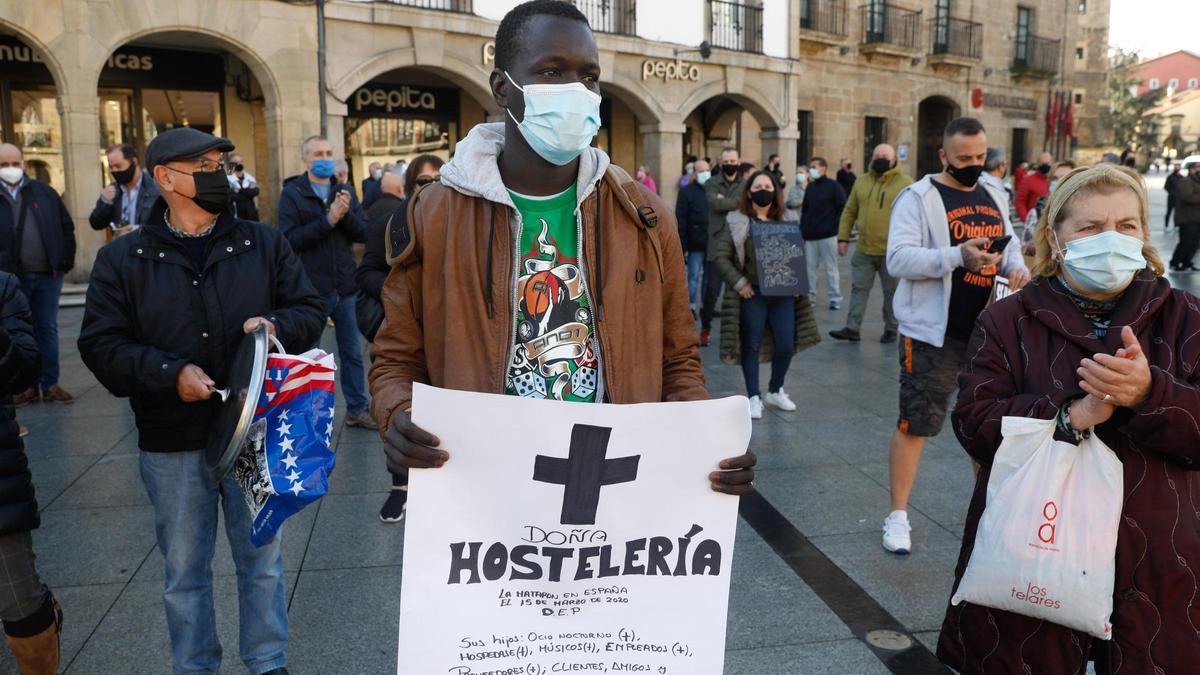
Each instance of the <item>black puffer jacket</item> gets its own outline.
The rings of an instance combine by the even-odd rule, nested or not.
[[[357,289],[354,277],[357,268],[349,245],[366,242],[366,220],[351,185],[332,182],[329,200],[324,200],[315,193],[305,173],[290,178],[285,181],[277,214],[279,227],[300,259],[313,285],[323,299],[336,292],[343,297],[354,295]],[[330,225],[327,217],[328,207],[338,192],[343,190],[351,194],[349,210],[336,226]]]
[[[228,211],[222,214],[206,243],[205,264],[198,270],[179,239],[170,233],[162,219],[165,203],[160,198],[148,225],[101,248],[92,272],[78,345],[83,361],[105,387],[116,396],[130,397],[139,433],[139,448],[156,453],[204,449],[216,405],[210,402],[184,403],[175,392],[178,373],[189,363],[200,366],[221,388],[227,386],[228,368],[243,337],[243,323],[259,315],[273,321],[279,339],[290,353],[304,352],[316,341],[324,326],[324,304],[308,280],[297,258],[279,231],[259,223],[237,219]]]
[[[13,410],[9,404],[12,394],[25,390],[33,384],[40,370],[40,358],[33,333],[30,309],[15,277],[0,271],[0,395],[3,399],[0,406],[0,535],[29,531],[39,526],[38,509],[23,444]]]

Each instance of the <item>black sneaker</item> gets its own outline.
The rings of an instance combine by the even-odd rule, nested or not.
[[[880,339],[880,342],[884,344],[888,344],[896,342],[898,337],[897,331],[891,330],[885,330]]]
[[[847,328],[844,328],[839,330],[831,331],[830,336],[838,340],[842,340],[854,342],[859,342],[861,338],[859,331]]]
[[[406,512],[407,488],[393,488],[380,511],[380,519],[386,523],[397,523],[403,520]]]

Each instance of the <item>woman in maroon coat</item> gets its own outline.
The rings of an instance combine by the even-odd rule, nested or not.
[[[1014,296],[994,304],[980,316],[968,352],[969,362],[959,378],[960,390],[952,427],[971,457],[982,466],[969,509],[955,580],[956,589],[973,550],[993,458],[1001,442],[1001,417],[1014,416],[1058,420],[1057,439],[1074,442],[1089,432],[1097,434],[1123,461],[1125,495],[1117,542],[1111,642],[1054,624],[968,603],[948,607],[937,652],[943,662],[964,673],[1084,674],[1093,659],[1098,673],[1200,673],[1200,475],[1200,305],[1200,299],[1169,286],[1161,258],[1149,243],[1147,195],[1139,176],[1121,167],[1102,165],[1074,170],[1056,187],[1036,232],[1037,254],[1033,282]]]

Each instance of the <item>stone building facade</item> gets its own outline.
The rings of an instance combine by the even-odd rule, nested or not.
[[[0,0],[0,137],[25,147],[33,172],[62,191],[81,228],[77,276],[84,277],[105,237],[86,228],[86,218],[107,178],[102,149],[114,142],[130,142],[140,149],[162,129],[187,124],[232,138],[263,188],[259,209],[270,223],[281,180],[301,170],[300,142],[321,128],[319,95],[326,99],[328,135],[347,157],[356,183],[370,161],[393,161],[427,151],[447,158],[473,125],[501,116],[488,87],[497,21],[517,0],[326,0],[325,11],[325,90],[319,91],[316,5],[282,0],[221,0],[147,3],[134,0]],[[1103,46],[1107,42],[1108,0],[895,0],[865,0],[861,7],[844,0],[575,0],[594,23],[601,56],[604,128],[595,141],[629,170],[645,164],[671,204],[684,158],[714,156],[726,145],[738,147],[746,160],[761,165],[770,154],[780,154],[785,170],[815,154],[862,168],[873,144],[886,141],[898,147],[910,174],[939,170],[937,151],[943,124],[958,114],[980,117],[992,141],[1018,161],[1042,150],[1050,90],[1067,88],[1082,96],[1076,124],[1099,115],[1095,106],[1103,97]]]

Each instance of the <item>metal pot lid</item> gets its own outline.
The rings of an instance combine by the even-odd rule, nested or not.
[[[261,323],[256,329],[245,336],[232,361],[224,387],[229,392],[228,399],[220,403],[211,428],[206,453],[206,463],[215,482],[221,481],[231,469],[244,443],[264,387],[269,344],[267,326]]]

